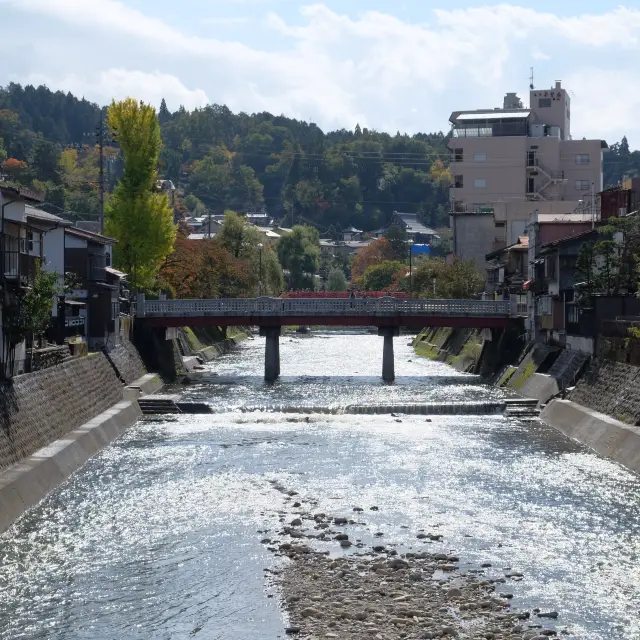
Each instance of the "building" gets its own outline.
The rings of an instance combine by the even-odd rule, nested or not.
[[[120,333],[119,325],[122,282],[126,275],[112,267],[112,250],[117,240],[72,227],[65,228],[65,271],[73,273],[76,281],[69,298],[86,306],[80,310],[79,317],[85,316],[87,320],[83,337],[88,343],[90,349],[99,349],[103,347],[110,349],[117,345]]]
[[[0,288],[0,379],[6,379],[28,371],[27,352],[27,344],[15,322],[21,313],[20,300],[36,271],[38,262],[42,263],[44,259],[41,229],[29,223],[26,213],[26,206],[33,204],[39,204],[42,200],[39,195],[28,190],[0,186]]]
[[[342,239],[345,241],[363,241],[363,231],[356,228],[352,226],[342,232]]]
[[[263,244],[270,246],[274,246],[281,237],[279,233],[268,227],[257,227],[260,233],[262,240]]]
[[[486,260],[489,265],[487,269],[487,292],[501,298],[507,298],[513,294],[521,294],[528,276],[528,256],[529,240],[528,236],[520,236],[517,242],[486,255]]]
[[[366,240],[358,240],[337,242],[332,240],[322,239],[320,241],[320,246],[321,254],[330,258],[340,255],[345,256],[350,256],[369,246],[374,239]]]
[[[385,236],[389,227],[396,226],[404,229],[409,239],[415,244],[427,244],[436,246],[440,243],[441,239],[435,230],[426,226],[420,219],[418,214],[412,213],[402,213],[395,211],[390,222],[386,227],[375,232],[373,235],[377,238]]]
[[[599,193],[601,218],[603,220],[613,217],[617,217],[629,215],[636,213],[640,211],[640,178],[630,178],[623,180],[621,184],[603,191]]]
[[[596,208],[595,194],[602,190],[602,155],[607,146],[603,140],[572,140],[570,125],[570,98],[559,81],[548,90],[531,89],[529,99],[529,108],[525,108],[515,93],[507,93],[501,108],[453,112],[450,117],[452,136],[449,143],[453,181],[450,195],[454,250],[455,256],[474,260],[483,269],[485,255],[491,251],[496,222],[518,222],[505,240],[505,246],[514,242],[516,235],[522,235],[522,224],[536,208],[548,213],[569,213],[588,201],[591,208]],[[502,215],[494,218],[497,207]]]

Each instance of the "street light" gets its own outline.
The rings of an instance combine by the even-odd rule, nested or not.
[[[414,242],[413,238],[408,240],[409,250],[409,265],[410,269],[409,274],[409,292],[411,298],[412,296],[412,247]]]
[[[262,256],[263,244],[259,242],[258,246],[259,250],[259,274],[258,293],[258,297],[262,297]]]

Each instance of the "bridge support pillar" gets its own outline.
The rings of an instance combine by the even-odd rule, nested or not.
[[[399,327],[382,327],[378,329],[378,335],[384,338],[382,372],[382,377],[385,382],[393,382],[395,379],[394,354],[393,343],[393,338],[399,336]]]
[[[261,336],[266,338],[265,355],[265,381],[272,382],[276,380],[280,374],[280,363],[279,340],[281,333],[281,327],[260,327],[259,331]]]

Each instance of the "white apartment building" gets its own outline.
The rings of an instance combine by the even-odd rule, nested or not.
[[[515,93],[507,93],[501,108],[453,112],[450,117],[452,136],[449,142],[453,182],[451,190],[451,218],[455,255],[464,259],[473,259],[481,270],[485,268],[485,254],[507,244],[521,234],[532,212],[555,214],[572,212],[583,203],[594,200],[593,195],[602,189],[602,155],[608,144],[600,140],[572,140],[570,125],[570,97],[559,81],[550,90],[531,89],[528,109]]]

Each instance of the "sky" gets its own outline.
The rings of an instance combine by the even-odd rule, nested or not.
[[[504,93],[515,90],[527,105],[531,66],[536,88],[549,88],[559,79],[572,95],[572,137],[601,138],[612,144],[626,134],[633,149],[640,147],[640,3],[603,0],[522,0],[516,4],[461,0],[326,0],[322,2],[299,2],[290,0],[27,0],[0,0],[3,45],[0,86],[13,81],[69,91],[101,104],[129,96],[159,105],[163,96],[172,112],[182,105],[190,109],[210,103],[225,104],[234,111],[267,111],[317,123],[324,130],[364,126],[389,133],[448,131],[451,111],[501,106]]]

